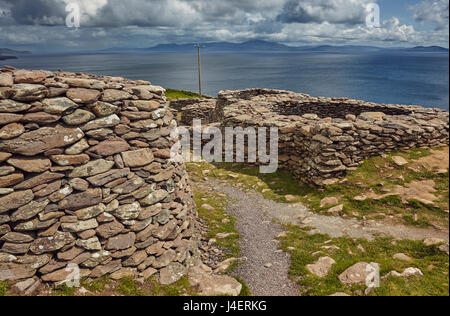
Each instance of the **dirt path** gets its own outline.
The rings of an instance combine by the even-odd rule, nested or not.
[[[296,284],[289,279],[288,275],[290,264],[290,256],[278,250],[278,242],[274,239],[284,230],[277,222],[294,224],[314,228],[313,233],[327,234],[332,238],[340,237],[363,238],[372,240],[378,236],[389,236],[399,239],[421,240],[432,237],[438,238],[449,241],[449,236],[448,232],[431,229],[422,229],[400,225],[396,226],[373,221],[359,221],[355,219],[346,219],[339,217],[322,216],[312,213],[302,204],[284,204],[265,199],[261,194],[254,192],[248,192],[230,185],[225,182],[210,180],[207,185],[215,191],[227,194],[230,199],[230,206],[226,211],[237,218],[236,228],[241,236],[242,257],[248,259],[236,269],[235,274],[244,280],[254,296],[295,296],[299,294]]]

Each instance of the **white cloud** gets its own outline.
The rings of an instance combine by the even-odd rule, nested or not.
[[[414,11],[413,16],[418,22],[430,22],[435,24],[437,29],[448,29],[449,25],[449,0],[434,0],[432,1],[428,0],[420,3],[409,8]]]

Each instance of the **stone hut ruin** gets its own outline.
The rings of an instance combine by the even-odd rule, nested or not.
[[[18,280],[37,277],[46,282],[61,282],[74,272],[65,268],[70,264],[79,264],[81,277],[99,277],[108,274],[117,279],[127,276],[147,278],[159,272],[161,284],[169,284],[178,280],[197,259],[196,209],[184,164],[170,161],[170,149],[173,143],[169,133],[177,125],[167,106],[164,89],[144,81],[129,81],[122,78],[87,75],[80,73],[17,70],[8,66],[0,70],[0,280]]]
[[[197,108],[197,112],[210,113],[206,122],[222,128],[229,127],[277,127],[279,131],[279,167],[289,171],[297,178],[304,182],[319,185],[327,185],[339,182],[347,172],[356,168],[367,158],[396,150],[405,150],[421,147],[430,147],[449,144],[449,112],[439,109],[431,109],[418,106],[392,105],[385,105],[344,98],[316,98],[309,95],[277,90],[261,89],[250,89],[238,91],[224,91],[219,94],[214,111],[210,111],[211,105],[205,106],[201,101],[189,106]]]

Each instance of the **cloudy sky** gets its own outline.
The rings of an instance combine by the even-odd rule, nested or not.
[[[290,45],[305,45],[328,44],[336,45],[357,44],[384,46],[403,46],[432,45],[449,46],[449,0],[0,0],[0,47],[31,49],[38,51],[74,51],[115,47],[147,47],[162,43],[180,43],[222,41],[240,42],[252,39],[261,39],[275,41]],[[381,18],[381,26],[377,28],[366,26],[367,4],[376,2],[380,6]],[[67,5],[76,3],[81,8],[80,28],[70,28],[66,27]]]

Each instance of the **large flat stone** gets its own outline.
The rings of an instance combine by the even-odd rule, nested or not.
[[[0,198],[0,214],[8,211],[14,209],[18,208],[32,201],[34,197],[33,191],[29,190],[25,190],[27,191],[22,191],[14,192],[8,195],[1,197]]]
[[[73,194],[67,197],[58,204],[61,209],[72,210],[78,210],[92,206],[100,204],[103,200],[102,191],[101,189],[91,189],[84,192],[76,194]]]
[[[20,154],[26,156],[35,156],[48,150],[67,146],[72,144],[83,138],[84,134],[79,128],[66,128],[59,126],[54,128],[50,127],[44,127],[40,129],[23,134],[19,137],[11,140],[5,140],[0,143],[0,150],[16,154]]]
[[[108,172],[114,165],[114,162],[101,159],[97,159],[99,160],[91,161],[89,162],[84,165],[75,168],[69,175],[69,177],[73,178],[77,178],[90,177]]]
[[[7,161],[10,165],[11,165],[26,172],[33,173],[39,173],[47,171],[51,166],[52,165],[50,160],[46,158],[12,158]]]

